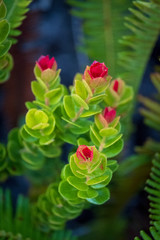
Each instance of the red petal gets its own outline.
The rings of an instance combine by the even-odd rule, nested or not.
[[[90,67],[90,76],[91,74],[92,78],[103,77],[107,75],[108,73],[108,69],[105,65],[104,63],[100,63],[96,61],[94,61]]]
[[[105,119],[107,122],[108,123],[112,122],[115,118],[116,117],[116,113],[115,109],[113,109],[109,107],[108,108],[106,107],[103,113],[103,115]]]
[[[80,145],[77,150],[76,154],[79,160],[86,161],[92,161],[93,157],[93,149],[90,150],[86,145]]]
[[[116,92],[118,92],[119,84],[118,80],[115,80],[113,87],[113,90]]]
[[[55,62],[55,58],[53,57],[49,60],[48,67],[48,68],[52,69],[52,65],[53,66]]]
[[[51,69],[53,65],[55,62],[55,60],[53,56],[50,60],[49,57],[49,55],[45,56],[42,55],[38,60],[37,62],[36,62],[40,69],[43,71],[49,68]]]

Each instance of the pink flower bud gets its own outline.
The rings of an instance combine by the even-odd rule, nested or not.
[[[99,87],[103,87],[103,86],[107,85],[108,80],[107,79],[108,73],[108,69],[105,65],[104,63],[100,63],[96,61],[94,61],[90,67],[88,65],[86,68],[84,72],[84,74],[83,78],[88,84],[91,88],[94,93],[94,90]]]
[[[115,80],[113,86],[113,90],[116,92],[118,92],[119,84],[118,80]]]
[[[57,68],[57,64],[54,57],[53,56],[50,60],[49,57],[49,55],[45,56],[42,55],[38,60],[36,63],[42,72],[45,70],[50,69],[55,70],[55,72]]]
[[[88,72],[90,76],[92,79],[101,77],[104,78],[102,77],[107,77],[108,73],[108,69],[105,65],[104,63],[100,63],[96,61],[94,61],[90,67],[90,70]]]
[[[102,113],[101,114],[97,114],[97,121],[101,124],[98,126],[102,126],[99,128],[103,128],[103,127],[107,128],[110,123],[114,120],[116,116],[116,112],[115,109],[114,109],[110,107],[106,107]]]
[[[77,150],[76,154],[78,159],[83,162],[91,162],[93,158],[93,149],[92,147],[88,147],[85,145],[80,145]]]
[[[112,122],[115,118],[116,117],[116,113],[115,109],[114,109],[110,107],[106,107],[103,112],[103,115],[108,124]]]
[[[116,93],[118,95],[122,95],[125,85],[124,81],[122,79],[118,78],[118,79],[113,80],[111,84],[111,89],[113,89],[114,93]]]

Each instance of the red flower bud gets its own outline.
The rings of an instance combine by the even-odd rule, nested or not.
[[[92,147],[88,147],[85,145],[80,145],[78,148],[76,153],[77,157],[80,161],[87,162],[88,162],[92,161],[93,157],[93,149]]]
[[[100,63],[96,61],[94,61],[90,67],[90,70],[88,72],[90,76],[92,79],[101,77],[104,78],[102,77],[107,77],[108,73],[108,69],[105,65],[104,63]]]
[[[42,72],[43,71],[49,69],[51,69],[56,70],[57,68],[57,64],[54,57],[53,56],[50,60],[48,54],[47,56],[43,56],[43,54],[38,60],[36,63]]]
[[[111,123],[115,118],[116,117],[116,113],[115,109],[114,109],[110,107],[106,107],[103,112],[103,116],[107,122],[107,123]]]
[[[100,87],[107,86],[107,84],[109,80],[107,79],[108,73],[108,69],[105,65],[104,63],[100,63],[96,61],[94,61],[90,67],[88,65],[86,68],[84,72],[84,74],[83,78],[88,84],[91,88],[94,93],[94,90],[99,88]]]
[[[124,81],[122,79],[118,78],[118,79],[113,80],[111,84],[111,88],[114,92],[116,95],[117,96],[121,96],[123,93],[125,85]]]
[[[118,92],[119,84],[118,80],[116,80],[114,81],[113,90],[116,92]]]

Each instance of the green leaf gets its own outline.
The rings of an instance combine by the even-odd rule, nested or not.
[[[76,94],[72,94],[72,96],[71,96],[74,100],[75,104],[80,107],[82,107],[87,110],[89,109],[88,105],[87,104],[81,97]]]
[[[72,125],[76,127],[74,128],[81,128],[81,126],[80,126],[74,122],[73,122],[69,120],[64,117],[61,117],[64,121],[68,123],[72,126]]]
[[[88,199],[86,200],[89,202],[93,204],[99,205],[103,204],[107,201],[108,201],[110,197],[110,193],[108,189],[109,188],[104,188],[100,189],[97,189],[98,195],[96,198]]]
[[[106,148],[109,147],[118,141],[122,136],[122,134],[121,134],[114,136],[107,139],[106,139],[104,147]]]
[[[67,200],[76,200],[77,198],[77,196],[78,190],[72,186],[66,181],[61,181],[59,185],[59,186],[58,190],[62,197]]]
[[[63,102],[64,108],[67,114],[70,118],[74,118],[76,116],[75,107],[73,102],[72,97],[67,95],[68,96],[64,96]]]
[[[73,174],[70,168],[70,165],[68,164],[66,164],[63,168],[61,172],[61,178],[65,180],[70,176],[73,176]]]
[[[54,142],[52,141],[55,141],[55,134],[53,131],[52,133],[54,126],[52,127],[51,125],[51,128],[48,128],[51,133],[50,135],[46,135],[45,137],[45,132],[44,134],[43,132],[44,136],[41,136],[39,140],[39,144],[42,145],[48,145]],[[46,154],[47,156],[47,153]]]
[[[74,177],[76,176],[69,176],[67,179],[68,182],[74,187],[78,190],[83,191],[87,191],[88,189],[88,187],[85,182],[85,179]]]
[[[8,153],[10,159],[15,162],[19,161],[20,163],[21,159],[21,156],[19,150],[20,152],[21,146],[15,141],[9,141],[7,145]]]
[[[0,19],[4,18],[6,15],[7,10],[5,5],[3,1],[1,1],[0,4]]]
[[[86,185],[93,185],[98,184],[104,181],[108,178],[109,178],[109,175],[105,174],[102,176],[101,176],[89,179],[86,183],[88,184]]]
[[[91,139],[95,145],[96,144],[98,147],[101,141],[101,139],[97,130],[95,127],[96,126],[90,126],[90,133]]]
[[[133,89],[132,87],[126,86],[123,94],[121,98],[120,99],[120,103],[119,101],[118,106],[121,105],[125,104],[129,101],[133,99],[134,94]]]
[[[100,131],[100,135],[103,137],[110,137],[117,134],[119,132],[114,128],[108,127],[110,128],[104,128],[101,130]]]
[[[76,79],[75,82],[75,90],[76,94],[82,98],[82,99],[86,100],[88,94],[84,85],[82,81]]]
[[[95,105],[96,106],[91,106],[90,105],[89,110],[87,110],[83,111],[83,112],[80,117],[81,118],[89,117],[97,114],[101,112],[102,110],[99,106]]]
[[[0,144],[0,171],[4,170],[7,166],[8,165],[8,161],[6,157],[6,149],[4,145],[2,144]],[[0,178],[2,181],[3,177],[3,176],[2,176]],[[2,173],[1,171],[1,175],[2,175],[3,171]]]
[[[40,108],[47,111],[50,111],[50,109],[46,104],[39,101],[35,101],[35,100],[31,103],[36,105],[36,108]]]
[[[79,134],[83,134],[89,131],[90,130],[90,126],[92,123],[92,122],[87,120],[81,119],[77,120],[76,122],[78,125],[78,127],[74,126],[74,125],[70,127],[70,131],[74,134],[81,135]]]
[[[102,95],[95,96],[89,99],[89,104],[97,104],[101,102],[104,98],[106,95],[107,94],[100,94]]]
[[[75,136],[69,132],[66,131],[63,135],[61,132],[60,137],[64,142],[65,142],[69,143],[73,145],[76,145],[77,143],[77,136]]]
[[[90,136],[91,140],[95,146],[96,145],[98,148],[100,145],[101,140],[100,139],[96,137],[96,133],[91,130],[90,132]]]
[[[57,104],[61,99],[63,95],[63,89],[61,85],[60,87],[59,87],[55,89],[51,90],[45,94],[45,97],[49,99],[49,103],[52,104]]]
[[[90,145],[90,143],[84,138],[79,138],[77,141],[78,146],[81,145],[91,146]]]
[[[34,142],[38,139],[36,138],[35,138],[32,136],[27,132],[26,131],[24,127],[23,126],[20,130],[20,134],[25,141],[30,142]]]
[[[0,47],[0,57],[4,56],[9,50],[11,46],[11,41],[7,40],[1,44]]]
[[[48,123],[48,119],[49,121],[47,114],[46,115],[43,111],[35,109],[30,109],[26,115],[26,123],[29,128],[37,130],[35,129],[41,129],[45,128],[49,125]]]
[[[0,34],[1,32],[0,37],[0,43],[1,43],[7,38],[9,31],[10,27],[8,21],[5,19],[4,19],[0,21]]]
[[[91,96],[93,95],[93,94],[91,89],[85,80],[82,80],[83,83],[90,97]]]
[[[0,155],[1,159],[4,159],[6,155],[6,150],[4,145],[0,143]]]
[[[82,173],[82,170],[80,171],[76,164],[74,160],[74,158],[75,157],[71,156],[70,161],[70,166],[71,170],[76,177],[85,179],[86,177],[86,175]]]
[[[40,86],[40,83],[36,81],[32,81],[31,84],[31,88],[33,93],[39,100],[44,101],[44,98],[45,90],[41,84]]]
[[[26,168],[34,170],[41,169],[44,164],[45,160],[44,156],[39,151],[29,152],[25,150],[24,150],[22,151],[21,152],[21,156],[24,161],[22,162],[23,164]]]
[[[119,140],[112,145],[103,150],[102,153],[103,153],[109,158],[113,157],[120,153],[122,151],[124,144],[122,139]]]
[[[54,144],[47,144],[49,145],[42,146],[39,148],[40,150],[44,155],[45,156],[49,158],[54,158],[60,156],[61,152],[61,149],[57,146],[54,145]],[[53,137],[51,137],[51,140],[53,140]],[[42,140],[40,143],[42,144]],[[43,142],[44,143],[44,139]],[[45,142],[46,144],[46,140]],[[47,142],[48,143],[48,140]]]
[[[98,195],[97,191],[91,188],[90,188],[86,191],[78,191],[78,197],[83,199],[87,199],[88,201],[88,199],[96,197]]]
[[[109,167],[113,173],[114,172],[117,170],[118,166],[118,164],[116,160],[108,160],[107,163],[107,167]]]

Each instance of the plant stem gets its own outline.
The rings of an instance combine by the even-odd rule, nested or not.
[[[79,118],[82,113],[84,109],[84,107],[81,107],[77,114],[76,115],[72,120],[72,122],[74,122]]]
[[[103,137],[102,141],[99,147],[99,151],[102,152],[105,144],[106,137]]]
[[[49,106],[49,99],[47,98],[45,98],[45,105],[48,106]],[[49,86],[47,82],[46,84],[46,92],[47,94],[49,90]]]

